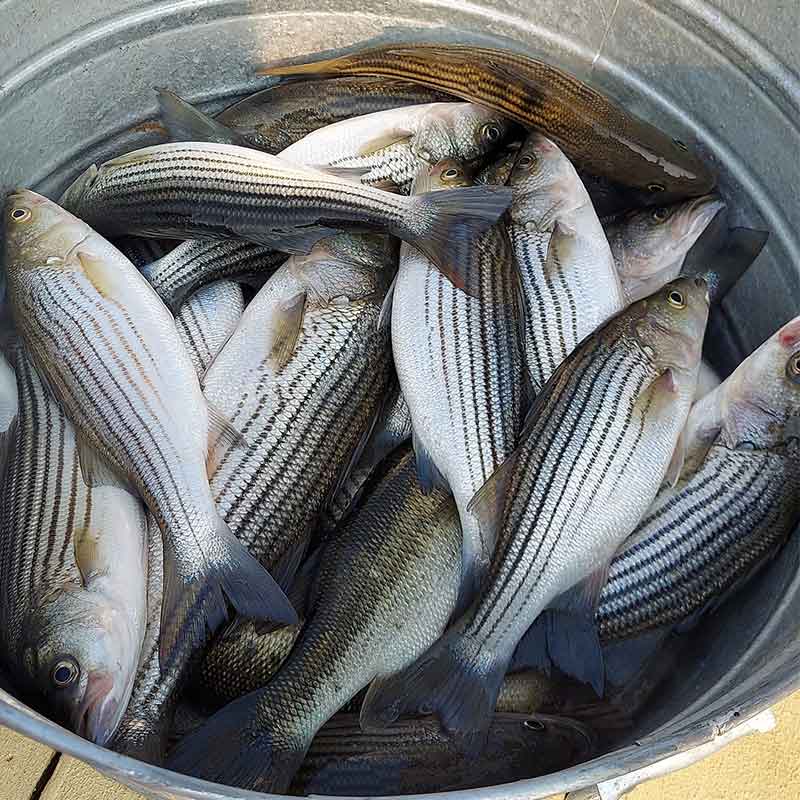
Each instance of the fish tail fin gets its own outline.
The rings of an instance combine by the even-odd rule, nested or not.
[[[427,188],[429,176],[423,174],[418,177],[414,185],[414,196],[409,199],[418,214],[428,220],[423,231],[406,237],[409,242],[431,260],[454,285],[475,297],[479,290],[480,270],[470,269],[469,253],[476,237],[496,223],[511,203],[511,191],[509,187],[484,185],[456,188],[447,190],[416,192]]]
[[[198,648],[205,644],[209,636],[219,630],[229,619],[229,605],[240,617],[258,620],[270,620],[290,625],[297,624],[299,619],[286,595],[272,577],[234,536],[225,522],[218,515],[215,520],[213,546],[199,556],[206,569],[198,571],[195,563],[187,564],[180,560],[172,547],[165,547],[164,568],[164,596],[162,608],[160,651],[163,662],[172,648],[185,639]]]
[[[304,757],[307,746],[298,736],[286,735],[269,722],[272,716],[268,709],[265,690],[258,690],[233,701],[215,714],[202,726],[182,739],[171,753],[167,763],[168,768],[200,778],[227,785],[266,793],[285,794]]]
[[[363,703],[360,717],[362,729],[369,732],[387,727],[402,714],[435,713],[448,731],[459,737],[468,751],[476,752],[484,743],[509,659],[482,648],[480,643],[462,633],[456,628],[452,628],[417,661],[400,672],[373,682]]]
[[[196,108],[173,92],[164,88],[156,89],[161,119],[171,141],[198,141],[222,143],[244,146],[252,146],[244,136]]]

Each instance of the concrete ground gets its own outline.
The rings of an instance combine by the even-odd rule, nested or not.
[[[637,788],[628,796],[630,800],[763,800],[767,798],[800,798],[800,691],[774,708],[778,726],[769,733],[752,735],[740,739],[721,752],[679,773],[652,781]],[[0,800],[137,800],[138,795],[103,777],[87,766],[68,757],[62,757],[51,750],[6,729],[0,728]]]

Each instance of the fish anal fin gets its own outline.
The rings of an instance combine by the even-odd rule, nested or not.
[[[495,470],[469,502],[467,509],[477,521],[485,540],[495,542],[500,525],[506,498],[516,462],[516,455],[512,454],[500,465]]]
[[[76,435],[80,468],[85,485],[91,488],[107,486],[123,489],[137,498],[138,494],[126,478],[95,449],[80,433]]]
[[[249,446],[243,434],[234,427],[224,412],[212,404],[208,402],[208,449],[206,465],[208,476],[213,476],[225,454],[231,450],[240,448],[245,449]]]
[[[437,467],[432,457],[415,432],[412,436],[413,447],[415,454],[417,474],[420,486],[424,494],[429,494],[436,487],[441,488],[448,492],[450,491],[449,484]]]

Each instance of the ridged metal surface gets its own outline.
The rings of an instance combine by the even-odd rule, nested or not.
[[[55,196],[88,163],[155,140],[145,128],[129,130],[157,113],[153,86],[168,86],[214,110],[231,97],[268,84],[252,77],[252,64],[322,51],[333,52],[367,39],[479,41],[510,46],[547,59],[612,94],[632,110],[686,142],[698,146],[719,166],[722,192],[734,210],[732,223],[767,228],[773,233],[764,254],[724,301],[725,318],[714,323],[709,350],[723,373],[799,310],[800,284],[800,55],[797,48],[800,5],[773,0],[755,5],[735,0],[581,0],[574,2],[514,0],[459,3],[449,0],[405,3],[401,15],[386,0],[271,0],[180,0],[176,2],[8,0],[0,6],[0,189],[23,183]],[[479,791],[453,793],[452,798],[540,798],[617,776],[716,736],[800,686],[800,643],[796,623],[800,610],[800,541],[796,536],[768,571],[695,633],[695,642],[626,746],[574,769],[543,778]],[[143,765],[94,746],[55,726],[0,692],[0,722],[80,758],[154,797],[243,798],[257,795],[210,785]]]

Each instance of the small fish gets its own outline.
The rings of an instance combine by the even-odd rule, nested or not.
[[[460,580],[461,546],[457,514],[450,497],[439,489],[424,495],[416,479],[413,454],[394,455],[381,484],[351,520],[326,544],[320,559],[320,572],[312,593],[306,626],[285,664],[269,685],[234,702],[212,717],[205,726],[179,743],[168,764],[172,769],[230,785],[266,792],[285,793],[320,727],[373,679],[379,683],[407,664],[438,638],[454,608]]]
[[[179,638],[198,648],[227,620],[229,603],[242,616],[293,623],[298,619],[278,585],[236,539],[218,513],[209,487],[206,465],[210,438],[238,438],[227,422],[206,406],[195,371],[179,338],[171,314],[129,260],[82,221],[40,195],[24,190],[8,196],[5,212],[5,250],[10,303],[19,333],[34,363],[76,429],[81,471],[86,485],[118,485],[141,496],[157,520],[164,538],[164,593],[160,639],[161,657],[170,652]]]
[[[538,715],[498,713],[493,716],[485,750],[476,758],[467,757],[432,717],[399,720],[379,735],[362,732],[357,715],[339,713],[319,731],[289,791],[296,795],[370,796],[415,794],[429,796],[439,792],[482,788],[536,777],[567,768],[592,757],[596,748],[595,738],[587,727],[568,719]]]
[[[406,197],[363,186],[247,148],[232,145],[190,142],[147,147],[89,168],[64,192],[61,203],[105,235],[132,233],[149,236],[206,239],[241,238],[290,253],[307,254],[317,241],[331,236],[340,228],[385,231],[421,249],[457,284],[462,282],[450,255],[495,222],[510,203],[510,192],[504,187],[466,187],[450,192]]]
[[[686,255],[714,217],[726,206],[716,196],[705,196],[667,206],[660,206],[634,211],[606,222],[604,228],[625,294],[627,303],[632,303],[651,294],[679,275]]]
[[[706,166],[690,152],[686,144],[663,133],[648,123],[623,110],[604,95],[571,75],[549,64],[516,52],[472,45],[448,44],[403,44],[397,43],[361,50],[338,57],[298,64],[260,67],[258,74],[285,77],[304,76],[350,76],[365,75],[407,79],[457,96],[495,110],[525,126],[541,132],[554,141],[581,170],[611,178],[660,203],[708,193],[714,187],[714,178]]]
[[[574,167],[556,145],[540,134],[534,133],[527,138],[519,152],[510,177],[513,196],[508,229],[519,270],[525,307],[525,352],[529,379],[534,394],[538,393],[556,369],[580,342],[627,304],[603,229]]]
[[[499,147],[515,127],[496,112],[471,103],[435,103],[380,112],[340,122],[316,131],[280,153],[281,158],[300,164],[315,166],[345,177],[351,175],[362,183],[409,193],[412,181],[421,169],[447,159],[470,163],[479,161]]]
[[[357,507],[370,480],[380,463],[400,446],[411,440],[412,432],[411,415],[398,383],[395,383],[383,406],[380,415],[359,459],[335,494],[323,519],[323,524],[326,529],[333,530]]]
[[[490,561],[495,542],[486,539],[466,507],[474,495],[515,447],[523,416],[524,360],[520,336],[522,311],[519,302],[519,281],[510,243],[503,225],[497,225],[478,238],[473,246],[462,253],[463,263],[459,270],[473,288],[469,295],[450,284],[423,254],[407,246],[401,248],[400,265],[392,300],[392,349],[401,389],[411,414],[416,459],[423,487],[440,485],[453,493],[461,519],[464,549],[464,598],[469,598],[477,590]],[[415,187],[444,194],[473,182],[465,166],[450,160],[421,172]]]
[[[200,381],[213,360],[234,331],[241,318],[244,308],[244,299],[242,289],[238,283],[227,280],[222,280],[204,286],[196,292],[183,304],[175,317],[175,322],[179,338],[185,347]]]
[[[518,141],[507,146],[499,156],[495,156],[487,165],[476,174],[475,180],[476,184],[507,185],[517,158],[520,145]]]
[[[224,279],[248,282],[256,278],[267,278],[288,258],[285,254],[249,241],[233,239],[217,241],[195,240],[183,242],[162,257],[139,268],[141,272],[171,311],[176,315],[188,298],[211,282]]]
[[[0,496],[0,660],[19,687],[36,698],[43,710],[75,732],[100,745],[106,745],[115,732],[130,697],[145,630],[146,522],[143,504],[124,490],[109,486],[88,488],[81,479],[76,431],[46,389],[23,349],[17,345],[12,352],[19,396],[19,412],[9,431],[10,452]]]
[[[446,729],[458,735],[472,751],[480,748],[515,648],[534,619],[558,597],[571,590],[575,604],[592,622],[599,585],[594,586],[620,544],[630,534],[653,500],[667,470],[692,399],[708,311],[707,287],[703,279],[678,279],[653,296],[631,306],[582,343],[553,376],[531,410],[516,453],[494,474],[469,506],[491,533],[499,525],[498,543],[487,582],[475,603],[417,663],[391,678],[366,699],[360,716],[366,730],[381,729],[405,712],[415,713],[424,705],[438,715]],[[602,693],[603,674],[596,640],[587,651],[580,642],[559,640],[557,632],[545,642],[552,661],[566,670],[584,670]]]
[[[406,80],[365,77],[296,81],[276,85],[260,91],[235,103],[212,118],[195,108],[172,92],[164,89],[157,91],[162,120],[173,141],[209,141],[250,146],[275,155],[317,129],[355,117],[406,106],[453,100],[453,96]]]
[[[372,426],[389,386],[391,363],[388,329],[378,327],[380,310],[396,264],[396,247],[386,236],[346,234],[319,244],[308,257],[293,257],[273,275],[247,307],[238,327],[204,376],[204,393],[209,402],[227,416],[247,441],[244,447],[232,442],[221,448],[210,470],[212,491],[220,513],[241,542],[272,572],[283,587],[290,585],[320,516],[349,469]]]
[[[693,407],[687,424],[685,449],[690,455],[675,484],[664,487],[633,534],[612,563],[596,617],[602,641],[629,637],[652,629],[673,626],[714,608],[772,558],[800,519],[800,316],[780,329],[740,365],[730,377]]]

